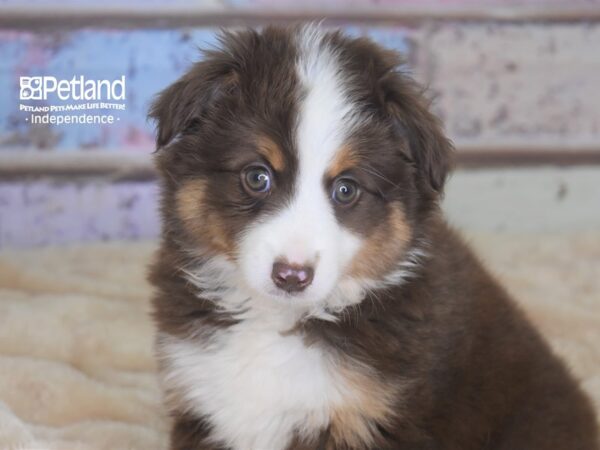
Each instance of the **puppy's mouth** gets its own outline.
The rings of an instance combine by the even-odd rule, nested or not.
[[[283,301],[296,302],[305,298],[305,296],[302,292],[292,291],[288,291],[273,287],[269,289],[265,292],[267,296],[277,301]]]

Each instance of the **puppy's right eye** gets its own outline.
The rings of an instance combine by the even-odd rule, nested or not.
[[[270,171],[267,167],[259,165],[255,165],[245,168],[242,172],[242,183],[245,190],[252,195],[259,195],[264,194],[270,191],[272,183],[271,180],[272,179]]]
[[[345,206],[350,206],[354,204],[358,199],[360,195],[360,190],[358,184],[354,180],[347,178],[342,178],[335,181],[333,188],[332,195],[332,199],[338,204]]]

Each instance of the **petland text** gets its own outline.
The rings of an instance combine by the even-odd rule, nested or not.
[[[25,76],[20,77],[20,100],[48,100],[53,98],[57,98],[62,101],[71,100],[99,101],[104,100],[120,100],[122,101],[126,99],[126,80],[124,75],[119,79],[111,80],[95,80],[87,79],[82,75],[78,77],[76,75],[71,79],[58,79],[53,76],[35,76],[31,77]]]

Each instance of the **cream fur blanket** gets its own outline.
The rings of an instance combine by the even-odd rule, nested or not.
[[[113,243],[66,248],[4,252],[0,256],[0,449],[59,450],[142,450],[165,449],[169,423],[161,409],[152,351],[152,325],[148,315],[150,290],[145,280],[145,270],[154,246],[150,244]],[[600,234],[535,236],[479,235],[471,238],[482,258],[514,294],[560,355],[564,357],[600,410]]]

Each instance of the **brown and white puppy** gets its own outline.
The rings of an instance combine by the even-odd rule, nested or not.
[[[592,450],[598,445],[593,409],[567,371],[509,298],[440,216],[439,203],[453,150],[416,85],[399,70],[399,57],[364,38],[353,39],[312,26],[223,33],[220,46],[159,96],[150,114],[158,123],[157,165],[162,176],[163,238],[150,278],[158,290],[153,302],[158,326],[157,349],[166,402],[174,418],[171,449],[291,450],[296,449],[387,449]]]

